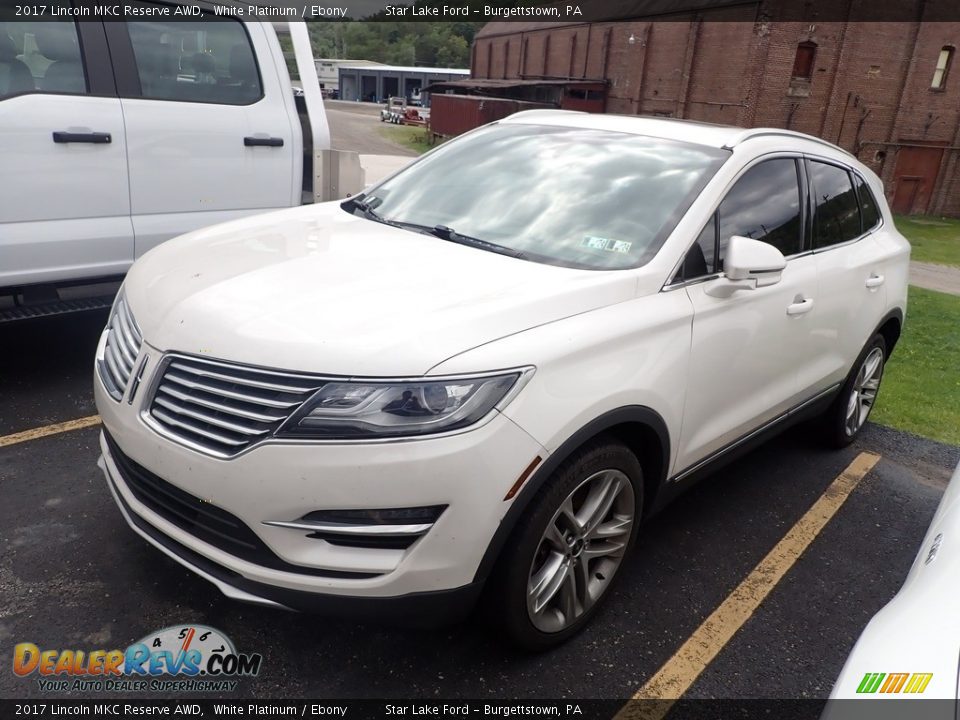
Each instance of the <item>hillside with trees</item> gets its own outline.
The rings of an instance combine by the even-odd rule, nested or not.
[[[308,22],[314,57],[360,59],[395,65],[470,68],[470,50],[475,34],[484,23],[480,22],[398,22],[370,18],[363,21]]]

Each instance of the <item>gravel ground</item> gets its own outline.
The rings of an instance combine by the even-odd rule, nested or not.
[[[331,131],[332,148],[339,150],[350,150],[365,154],[416,156],[415,152],[388,140],[380,134],[380,128],[384,126],[379,119],[380,106],[368,103],[353,103],[342,101],[326,101],[325,106]]]
[[[953,267],[931,263],[912,261],[910,265],[909,283],[913,285],[928,289],[955,295],[960,295],[960,268]]]

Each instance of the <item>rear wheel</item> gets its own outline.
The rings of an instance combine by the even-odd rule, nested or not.
[[[876,401],[884,369],[887,352],[886,343],[882,335],[876,334],[865,346],[853,367],[839,394],[824,417],[826,421],[825,430],[828,442],[835,447],[843,447],[849,445],[860,433]]]
[[[586,625],[608,592],[635,541],[643,494],[642,470],[637,459],[627,447],[613,440],[602,440],[586,446],[563,464],[538,493],[507,546],[492,580],[489,595],[493,616],[514,644],[529,650],[543,650],[562,643]]]

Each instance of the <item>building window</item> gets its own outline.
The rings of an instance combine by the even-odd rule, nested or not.
[[[931,89],[941,90],[945,88],[946,81],[952,62],[954,52],[954,48],[950,46],[945,46],[940,51],[931,84]]]
[[[798,44],[792,74],[793,79],[811,80],[812,75],[817,46],[817,44],[811,41],[806,41]]]

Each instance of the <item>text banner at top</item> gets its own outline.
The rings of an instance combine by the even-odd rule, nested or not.
[[[960,21],[960,3],[922,3],[918,0],[876,0],[872,2],[838,3],[832,0],[627,0],[415,0],[408,2],[401,0],[133,0],[108,1],[94,0],[0,0],[0,21],[75,20],[116,21],[135,20],[192,21],[231,18],[254,21],[343,21],[490,22],[494,21],[567,23],[650,20],[661,21],[731,21],[763,23],[771,21],[834,22],[935,22]]]

